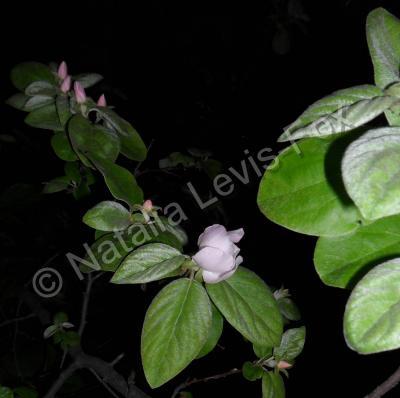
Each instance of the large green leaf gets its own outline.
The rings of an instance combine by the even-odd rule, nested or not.
[[[267,285],[253,272],[243,267],[239,267],[233,276],[224,281],[214,284],[207,284],[207,290],[214,303],[221,312],[227,321],[247,339],[253,343],[262,346],[272,346],[280,344],[283,326],[282,317],[280,313],[275,299]]]
[[[0,386],[0,398],[13,398],[14,396],[14,395],[12,390],[6,387]]]
[[[83,218],[83,222],[89,226],[97,230],[104,231],[120,231],[125,229],[131,224],[131,220],[130,213],[126,208],[117,202],[113,201],[103,201],[98,204],[88,211],[86,213]]]
[[[54,151],[59,158],[63,160],[68,162],[77,160],[78,158],[72,147],[70,142],[67,136],[64,132],[60,132],[53,135],[51,140],[51,144]]]
[[[185,256],[179,251],[173,247],[159,243],[151,243],[140,247],[124,258],[124,259],[110,282],[118,284],[131,284],[146,283],[166,278],[179,269],[185,260]]]
[[[47,96],[52,97],[56,95],[57,89],[53,84],[46,81],[38,80],[40,81],[35,81],[28,85],[25,89],[25,94],[29,96],[37,96],[35,95]]]
[[[286,330],[282,337],[281,341],[280,346],[274,349],[274,356],[277,361],[283,360],[293,364],[294,359],[302,352],[304,345],[305,341],[306,331],[305,327],[299,327]]]
[[[285,388],[283,380],[280,374],[276,372],[265,372],[262,379],[262,390],[263,398],[285,398]]]
[[[75,150],[80,152],[86,157],[90,158],[94,156],[97,158],[104,159],[113,162],[116,160],[120,150],[120,145],[119,138],[111,131],[99,125],[92,124],[90,121],[81,115],[74,115],[71,119],[68,125],[68,133]]]
[[[352,143],[347,149],[342,162],[342,169],[343,179],[348,193],[360,210],[363,217],[369,220],[374,220],[391,215],[396,214],[400,212],[400,175],[399,171],[400,163],[400,128],[391,127],[371,130]]]
[[[69,98],[67,95],[61,94],[57,96],[56,101],[56,106],[58,115],[62,126],[65,126],[71,117],[72,115],[70,108]]]
[[[11,80],[15,87],[21,91],[24,91],[27,86],[36,81],[46,81],[52,84],[56,84],[56,77],[52,72],[49,67],[43,64],[35,62],[26,62],[17,65],[12,69],[11,74]]]
[[[143,327],[141,347],[142,361],[146,379],[152,388],[159,387],[177,375],[195,359],[207,339],[212,319],[211,304],[205,290],[199,282],[185,278],[173,282],[163,288],[153,301],[147,311]]]
[[[266,171],[260,185],[258,196],[258,205],[266,217],[272,221],[289,229],[305,234],[321,236],[333,236],[348,233],[357,228],[359,216],[358,212],[345,191],[340,173],[340,163],[344,149],[348,144],[349,137],[345,136],[333,141],[331,137],[323,140],[315,138],[303,140],[281,153],[276,161],[276,167]]]
[[[54,103],[39,108],[34,110],[27,115],[24,122],[33,127],[38,128],[51,130],[58,131],[62,131],[63,129],[59,119],[55,104]]]
[[[182,251],[182,245],[175,235],[170,232],[160,228],[156,228],[154,224],[150,226],[140,225],[133,225],[126,230],[120,233],[108,233],[103,235],[98,239],[94,243],[90,248],[92,254],[95,260],[103,271],[116,271],[118,267],[126,256],[139,246],[150,243],[163,243]],[[83,272],[91,270],[83,267]],[[87,259],[89,262],[90,258],[88,255]]]
[[[113,196],[117,199],[125,202],[132,207],[134,205],[143,203],[143,192],[140,187],[139,187],[133,174],[126,169],[120,166],[115,164],[108,160],[100,158],[91,154],[90,158],[98,169],[102,173],[107,186]]]
[[[216,346],[220,338],[223,331],[223,318],[217,308],[212,304],[212,322],[207,340],[199,353],[196,358],[198,359],[205,356],[213,350]]]
[[[138,133],[129,122],[119,116],[113,111],[108,108],[103,107],[95,109],[107,123],[114,128],[117,133],[119,134],[121,142],[121,151],[124,155],[130,159],[138,161],[142,161],[146,158],[147,154],[147,149],[143,141]]]
[[[93,86],[99,82],[103,79],[103,76],[99,74],[95,73],[84,73],[82,74],[73,76],[73,80],[79,82],[84,88],[88,88]]]
[[[325,135],[323,134],[314,134],[320,128],[322,132],[324,124],[323,121],[331,122],[327,117],[342,109],[342,113],[349,107],[362,101],[374,99],[372,98],[383,96],[383,91],[377,87],[372,85],[363,85],[339,90],[319,100],[310,106],[302,113],[298,119],[286,128],[284,133],[279,137],[278,141],[286,141],[312,135]]]
[[[30,112],[34,110],[53,103],[54,102],[54,98],[46,96],[38,95],[31,97],[21,93],[17,93],[10,97],[6,102],[9,105],[19,110]]]
[[[389,85],[400,80],[400,21],[393,15],[383,8],[377,8],[368,15],[367,22],[367,36],[370,53],[374,66],[376,84],[381,88],[385,88]]]
[[[357,284],[352,293],[347,304],[344,319],[344,330],[347,343],[353,349],[362,354],[368,354],[386,351],[400,348],[400,259],[397,258],[384,263],[376,267],[371,271]]]
[[[328,285],[343,288],[349,287],[359,280],[371,267],[380,263],[390,258],[400,256],[400,216],[393,216],[378,220],[371,224],[364,225],[353,233],[343,236],[330,238],[324,237],[320,238],[317,243],[314,256],[314,261],[317,272],[324,283]]]

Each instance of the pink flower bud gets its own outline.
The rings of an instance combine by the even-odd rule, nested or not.
[[[86,97],[85,89],[83,87],[78,81],[75,81],[74,86],[75,98],[78,104],[80,104],[85,103],[87,98]]]
[[[97,102],[97,106],[102,107],[106,107],[107,105],[106,99],[104,94],[102,94],[99,98]]]
[[[292,364],[289,363],[285,361],[281,360],[282,361],[279,361],[277,365],[278,369],[288,369],[292,367]]]
[[[144,202],[142,207],[144,211],[148,212],[152,211],[153,207],[153,204],[151,200],[149,199]]]
[[[57,74],[60,79],[65,80],[67,78],[68,74],[68,70],[67,65],[65,61],[64,61],[60,63]]]
[[[71,76],[67,76],[63,81],[60,87],[60,88],[63,93],[67,93],[71,88]]]

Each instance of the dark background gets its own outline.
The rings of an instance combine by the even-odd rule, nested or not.
[[[14,2],[8,5],[1,26],[1,103],[14,92],[8,78],[9,70],[18,62],[29,60],[44,62],[67,60],[72,73],[94,71],[105,75],[104,83],[89,92],[95,96],[104,91],[110,103],[137,128],[146,142],[154,141],[144,169],[155,169],[158,160],[172,152],[194,147],[210,150],[226,169],[233,167],[240,170],[245,148],[253,154],[265,147],[271,147],[276,154],[282,147],[275,143],[283,128],[313,101],[337,89],[374,81],[365,36],[365,20],[368,12],[381,5],[400,17],[400,4],[396,1],[337,0],[333,1],[301,1],[309,19],[300,27],[290,20],[284,7],[277,13],[283,2],[267,0],[240,3],[168,2],[152,1],[120,1]],[[258,210],[256,200],[259,179],[252,171],[249,185],[237,183],[234,194],[220,200],[228,228],[245,227],[246,234],[241,247],[247,265],[258,273],[271,285],[288,287],[301,310],[307,330],[306,348],[293,369],[287,382],[288,397],[362,397],[396,369],[400,361],[397,352],[362,357],[348,349],[342,335],[342,315],[349,292],[323,286],[314,269],[312,261],[315,239],[291,232],[269,222]],[[79,221],[85,210],[105,197],[100,184],[92,196],[78,202],[66,193],[43,197],[39,193],[43,182],[62,174],[63,165],[51,151],[49,133],[24,127],[23,114],[1,104],[1,134],[11,134],[16,142],[0,143],[1,181],[3,191],[16,183],[30,184],[17,198],[0,197],[2,252],[0,291],[2,318],[13,318],[19,292],[46,260],[56,253],[60,254],[53,266],[59,269],[66,281],[59,297],[42,303],[53,313],[60,310],[68,312],[73,322],[78,323],[82,285],[62,257],[68,251],[82,252],[82,243],[92,239],[92,232]],[[147,389],[140,366],[138,349],[141,325],[145,309],[160,286],[149,286],[145,292],[134,286],[110,286],[104,276],[94,293],[84,345],[87,351],[110,360],[122,352],[127,355],[117,368],[126,376],[133,366],[137,369],[137,384]],[[0,331],[0,382],[9,385],[32,383],[43,393],[57,374],[57,368],[38,373],[46,352],[41,339],[42,327],[34,320],[19,326],[27,336],[18,336],[17,355],[26,372],[21,380],[16,377],[14,367],[15,356],[11,347],[13,328]],[[146,194],[162,205],[172,200],[180,203],[191,220],[184,224],[192,241],[189,249],[195,249],[193,242],[204,227],[220,219],[215,208],[203,213],[181,188],[189,179],[202,191],[206,183],[197,171],[170,179],[151,172],[138,179]],[[227,325],[220,346],[209,357],[195,363],[182,375],[152,395],[156,397],[170,396],[172,388],[189,376],[202,377],[227,370],[253,358],[251,348]],[[222,381],[192,388],[195,397],[229,395],[261,396],[259,383],[249,383],[238,375]],[[76,393],[72,384],[64,396],[110,396],[90,375],[83,373],[78,376],[85,387]],[[399,390],[386,396],[399,397]]]

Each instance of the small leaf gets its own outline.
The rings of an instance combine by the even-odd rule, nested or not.
[[[60,132],[53,135],[51,141],[51,145],[56,155],[61,159],[65,161],[71,162],[79,159],[73,149],[67,136],[64,132]]]
[[[43,64],[35,62],[27,62],[16,65],[12,70],[11,73],[11,80],[15,87],[23,92],[28,85],[36,81],[46,81],[52,84],[56,84],[56,80],[55,76],[51,71],[49,67]]]
[[[301,315],[299,310],[297,306],[293,301],[293,300],[287,297],[284,297],[277,300],[278,306],[282,315],[287,319],[290,321],[298,321],[301,319]]]
[[[400,211],[400,177],[399,170],[400,148],[400,128],[391,127],[370,130],[355,141],[347,148],[342,163],[342,171],[344,183],[348,193],[360,210],[361,214],[368,220],[374,220],[399,213]]]
[[[212,322],[208,337],[206,342],[196,358],[199,359],[205,356],[213,350],[216,346],[221,336],[223,329],[223,318],[217,308],[212,304]]]
[[[360,101],[375,98],[383,95],[383,91],[377,87],[372,85],[363,85],[339,90],[326,97],[325,97],[308,107],[299,118],[285,129],[285,131],[277,141],[285,141],[294,138],[290,135],[299,129],[310,128],[311,124],[317,120],[320,120],[334,113],[340,109],[354,104]]]
[[[56,106],[58,115],[62,126],[65,126],[71,117],[72,116],[70,108],[69,98],[67,95],[61,94],[57,96],[56,101]]]
[[[43,190],[43,193],[46,194],[55,193],[63,191],[69,188],[70,184],[70,181],[68,177],[62,176],[63,177],[58,177],[52,180],[47,183],[46,184]]]
[[[350,131],[366,124],[370,121],[374,119],[393,106],[399,99],[394,97],[386,96],[381,96],[370,99],[362,100],[351,105],[341,108],[335,112],[322,117],[316,120],[307,126],[297,129],[293,132],[284,133],[277,141],[283,142],[308,137],[323,137]]]
[[[111,281],[112,283],[121,284],[127,284],[146,283],[162,279],[169,276],[172,273],[180,268],[186,258],[176,249],[167,245],[159,243],[152,243],[143,246],[137,249],[127,256],[122,262]]]
[[[83,87],[84,88],[88,88],[93,86],[99,82],[103,79],[103,76],[99,74],[95,73],[86,73],[78,75],[77,75],[73,77],[74,81],[78,81]]]
[[[278,345],[280,341],[283,327],[281,314],[279,312],[276,301],[267,285],[253,272],[243,267],[239,267],[233,276],[224,281],[214,284],[206,284],[207,290],[212,300],[228,322],[246,338],[253,343],[263,346]]]
[[[274,349],[274,357],[278,362],[282,360],[287,361],[290,363],[302,352],[304,346],[305,340],[306,331],[305,327],[289,329],[283,334],[280,346]]]
[[[105,121],[113,127],[118,134],[120,138],[121,142],[121,152],[127,157],[132,160],[142,161],[146,158],[147,154],[147,149],[139,134],[133,127],[130,123],[119,116],[113,111],[108,108],[102,107],[100,108],[96,108],[96,110]]]
[[[6,104],[10,105],[11,106],[16,109],[24,111],[25,109],[25,104],[30,97],[26,96],[27,95],[20,93],[18,93],[11,96],[11,97],[6,100]]]
[[[58,131],[62,131],[63,129],[59,119],[55,104],[51,104],[44,106],[34,110],[27,115],[24,122],[32,127],[51,130]]]
[[[93,157],[107,160],[114,162],[119,154],[120,148],[119,138],[112,132],[99,125],[94,125],[87,119],[81,115],[74,115],[71,119],[68,125],[68,133],[75,150],[80,152],[86,157],[91,158]]]
[[[55,95],[56,93],[56,88],[53,84],[46,81],[34,81],[25,88],[25,94],[29,96],[34,96],[38,95],[51,97]]]
[[[362,354],[371,354],[400,348],[400,258],[388,261],[376,267],[365,276],[361,280],[354,289],[347,304],[344,319],[344,330],[346,341],[350,348]]]
[[[255,344],[253,344],[253,350],[256,356],[261,359],[265,358],[268,359],[271,357],[272,357],[273,351],[273,347],[269,346],[262,346]]]
[[[332,236],[346,234],[358,228],[360,216],[357,209],[351,201],[344,188],[340,173],[340,164],[344,151],[348,144],[349,137],[342,137],[336,140],[328,139],[305,139],[281,153],[275,161],[277,166],[266,171],[260,185],[258,196],[258,205],[265,216],[272,221],[287,228],[300,233],[319,236]]]
[[[43,337],[46,339],[52,336],[58,331],[59,327],[58,325],[50,325],[50,326],[46,328],[43,334]]]
[[[52,97],[41,95],[35,95],[37,96],[30,97],[26,102],[23,110],[26,111],[30,112],[43,107],[47,105],[50,105],[54,103],[54,98]]]
[[[125,207],[118,203],[113,201],[103,201],[91,209],[85,214],[83,218],[83,222],[89,226],[95,229],[103,231],[120,231],[126,229],[131,223],[130,217],[130,213]]]
[[[243,376],[246,380],[253,381],[260,379],[263,377],[264,371],[261,366],[257,365],[255,365],[251,362],[248,361],[243,364],[242,371]]]
[[[316,246],[314,257],[314,262],[317,272],[324,283],[330,286],[345,288],[352,285],[374,266],[388,259],[400,256],[400,216],[390,216],[363,226],[353,233],[339,237],[328,238],[324,237],[319,239]]]
[[[146,378],[152,388],[159,387],[177,375],[193,361],[204,345],[208,336],[212,318],[211,305],[206,292],[200,283],[184,278],[173,282],[163,288],[153,301],[147,311],[143,327],[141,349],[143,366]]]
[[[262,383],[262,390],[263,398],[285,398],[285,388],[284,383],[280,374],[276,372],[267,372],[263,374]]]
[[[38,393],[34,390],[30,388],[24,387],[19,387],[14,389],[15,395],[16,393],[17,398],[36,398],[38,397]]]
[[[117,199],[125,202],[132,207],[136,204],[141,204],[143,201],[143,193],[141,189],[138,185],[134,176],[128,170],[109,161],[98,157],[91,154],[91,158],[96,166],[103,175],[106,183],[112,195]]]
[[[377,8],[368,15],[367,22],[367,36],[370,53],[374,65],[375,77],[375,81],[378,86],[383,89],[389,85],[400,80],[400,21],[393,15],[383,8]]]

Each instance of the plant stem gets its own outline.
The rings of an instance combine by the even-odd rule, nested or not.
[[[400,383],[400,366],[388,379],[381,384],[372,392],[366,396],[364,397],[367,398],[380,398]]]

